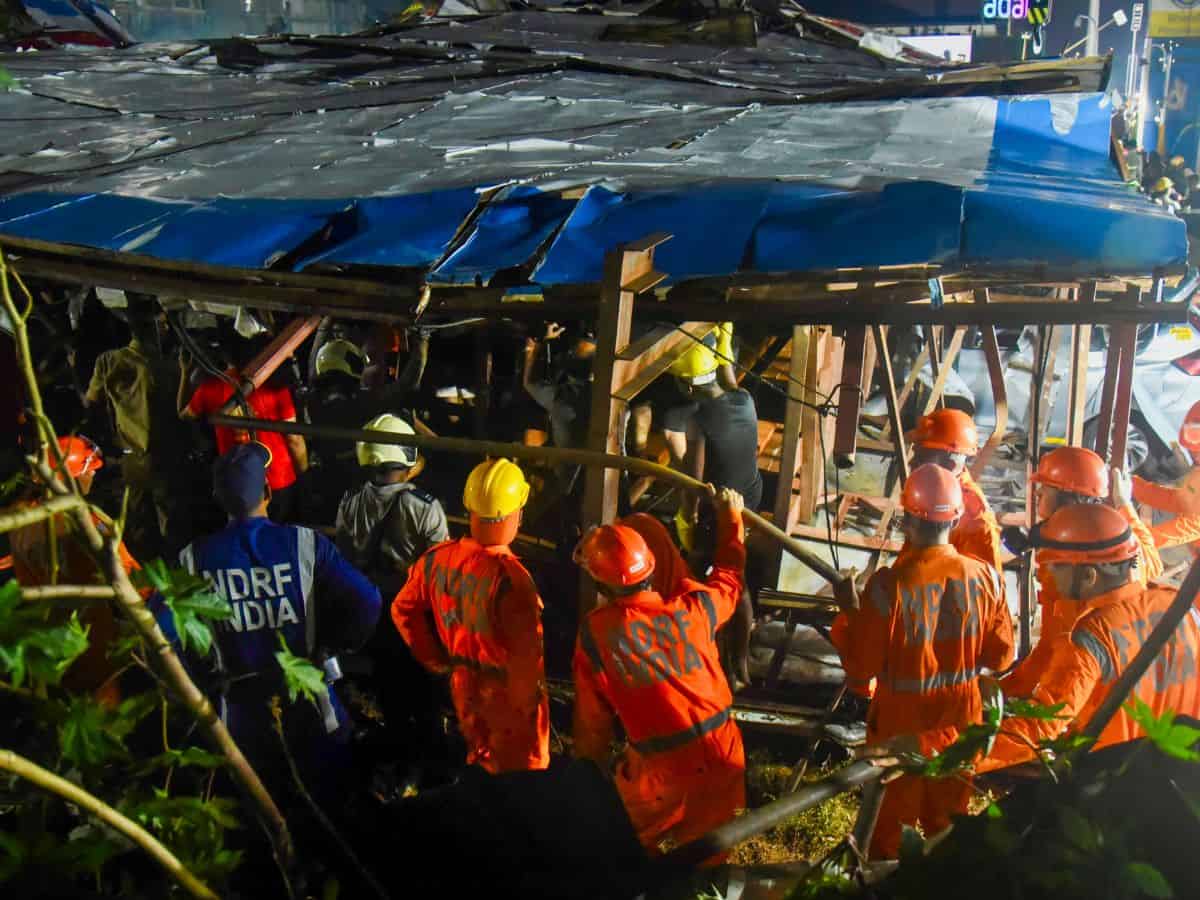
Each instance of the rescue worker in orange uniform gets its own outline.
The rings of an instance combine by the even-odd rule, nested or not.
[[[1161,511],[1173,513],[1174,517],[1150,528],[1156,547],[1162,548],[1192,544],[1193,553],[1200,553],[1200,400],[1190,408],[1180,429],[1179,445],[1191,455],[1194,465],[1177,486],[1163,485],[1147,481],[1137,476],[1133,477],[1133,497],[1139,502]]]
[[[667,842],[681,846],[734,817],[745,804],[745,759],[740,731],[732,717],[732,695],[720,661],[715,631],[731,617],[742,596],[745,555],[741,496],[726,487],[716,498],[717,546],[711,575],[704,583],[685,576],[675,598],[667,598],[652,588],[657,562],[639,533],[627,525],[605,525],[587,532],[576,549],[576,557],[595,581],[604,600],[582,621],[573,664],[576,693],[574,743],[576,755],[607,767],[616,719],[620,720],[630,744],[616,767],[616,786],[642,845],[653,855]]]
[[[1129,525],[1139,545],[1139,564],[1135,572],[1143,584],[1162,575],[1163,567],[1149,530],[1138,516],[1130,500],[1129,478],[1119,468],[1108,469],[1100,456],[1087,448],[1063,447],[1051,451],[1042,457],[1032,481],[1037,487],[1037,515],[1039,522],[1045,522],[1058,509],[1073,505],[1098,505],[1108,500]],[[1048,566],[1037,567],[1038,599],[1041,606],[1041,626],[1038,644],[1003,683],[1005,692],[1026,697],[1035,685],[1028,679],[1043,669],[1042,655],[1048,651],[1056,635],[1070,633],[1079,604],[1061,599]]]
[[[961,553],[984,562],[1002,573],[1001,545],[999,524],[982,491],[969,472],[968,465],[979,449],[977,429],[971,417],[960,410],[943,408],[921,417],[915,430],[908,435],[913,444],[913,468],[929,463],[935,463],[955,475],[960,483],[964,505],[964,512],[950,534],[950,543]]]
[[[549,762],[549,712],[544,676],[542,604],[533,580],[509,546],[516,536],[530,488],[519,466],[506,459],[493,459],[480,464],[471,473],[464,488],[464,504],[470,514],[470,536],[436,545],[418,558],[409,571],[408,580],[392,602],[392,619],[419,662],[434,673],[449,673],[452,698],[467,747],[467,761],[493,773],[547,768]]]
[[[1057,719],[1044,720],[1008,719],[989,755],[976,766],[977,772],[1000,768],[1034,758],[1031,745],[1087,723],[1175,597],[1175,589],[1140,583],[1135,576],[1139,546],[1127,521],[1112,508],[1078,505],[1060,509],[1033,534],[1041,565],[1049,568],[1063,602],[1075,603],[1080,611],[1069,633],[1054,637],[1030,698],[1043,705],[1065,704]],[[1132,692],[1158,715],[1168,712],[1200,718],[1200,679],[1196,675],[1200,655],[1200,611],[1192,609]],[[1123,708],[1116,714],[1097,740],[1096,748],[1140,738],[1142,731]]]
[[[49,586],[52,582],[52,566],[50,528],[54,527],[59,555],[58,584],[93,585],[101,576],[100,570],[83,541],[73,533],[68,515],[54,517],[53,523],[41,522],[15,530],[10,536],[15,577],[23,586]],[[106,602],[91,602],[80,608],[80,622],[88,629],[89,647],[72,665],[64,677],[63,685],[69,689],[93,692],[98,701],[114,707],[121,699],[114,674],[116,670],[107,656],[110,645],[117,638],[117,627],[112,606]],[[100,448],[83,435],[58,438],[67,471],[75,480],[84,496],[90,492],[95,474],[104,464]],[[126,571],[131,572],[140,567],[120,542],[118,551]],[[111,530],[111,523],[93,513],[98,528],[103,535]],[[57,463],[51,454],[51,467],[57,469]]]
[[[877,679],[877,688],[868,709],[867,744],[880,745],[898,736],[981,722],[984,709],[978,681],[984,669],[1001,670],[1012,662],[1013,627],[997,572],[992,567],[960,553],[950,542],[950,535],[963,510],[963,494],[959,482],[947,469],[928,463],[913,470],[902,491],[904,544],[895,562],[871,575],[860,597],[838,598],[843,607],[831,630],[831,640],[841,655],[849,689],[866,696],[871,679]],[[966,812],[972,788],[960,779],[933,780],[904,775],[887,786],[870,850],[872,858],[897,858],[902,827],[920,822],[930,836],[949,826],[952,815]]]

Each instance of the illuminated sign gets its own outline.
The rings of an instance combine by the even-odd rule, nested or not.
[[[1149,33],[1151,38],[1174,37],[1200,37],[1200,3],[1196,0],[1151,0]]]
[[[982,8],[982,17],[986,20],[1007,20],[1011,19],[1023,21],[1027,18],[1030,0],[984,0]]]

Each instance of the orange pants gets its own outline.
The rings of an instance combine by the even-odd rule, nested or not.
[[[959,778],[932,779],[905,775],[887,785],[870,848],[871,860],[899,858],[902,825],[915,826],[919,823],[926,837],[932,837],[950,825],[952,816],[967,813],[972,787]]]
[[[459,669],[451,676],[451,692],[461,731],[467,745],[467,764],[477,764],[493,775],[503,772],[545,769],[549,764],[549,729],[548,706],[544,696],[526,708],[517,708],[502,682]]]
[[[676,846],[684,845],[734,818],[738,810],[745,808],[745,770],[741,739],[736,724],[730,722],[712,735],[672,752],[643,757],[630,749],[617,769],[616,784],[628,815],[640,841],[650,854],[656,854],[664,841]],[[709,859],[705,864],[716,864],[724,858]]]

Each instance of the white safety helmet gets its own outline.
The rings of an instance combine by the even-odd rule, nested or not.
[[[410,468],[416,464],[418,456],[417,447],[382,443],[360,442],[356,443],[357,458],[360,466],[366,467],[387,465]],[[389,413],[383,413],[366,424],[364,429],[412,436],[416,432],[403,418]]]
[[[325,343],[317,353],[316,364],[316,375],[320,376],[333,372],[339,372],[355,378],[360,378],[365,367],[369,361],[365,354],[351,341],[339,338]]]

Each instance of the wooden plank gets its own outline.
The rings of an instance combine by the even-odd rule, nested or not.
[[[1083,435],[1087,395],[1087,382],[1089,351],[1091,342],[1092,325],[1073,325],[1072,332],[1071,357],[1069,369],[1068,402],[1068,422],[1066,440],[1068,445],[1079,447],[1083,446]],[[1096,282],[1087,282],[1079,290],[1077,303],[1090,305],[1094,304],[1097,291]]]
[[[833,336],[831,329],[819,328],[814,348],[816,369],[813,380],[806,381],[806,393],[814,407],[805,407],[802,428],[803,445],[802,450],[803,462],[800,472],[801,483],[797,501],[797,521],[809,522],[815,514],[819,498],[825,491],[825,453],[832,444],[835,421],[820,414],[814,406],[829,397],[840,380],[842,355],[840,351],[841,339]],[[810,369],[813,355],[810,351]]]
[[[932,388],[931,394],[924,407],[923,414],[928,415],[936,408],[944,405],[943,401],[944,389],[953,365],[961,349],[966,333],[966,327],[960,326],[954,330],[950,344],[941,363]]]
[[[648,343],[643,339],[619,353],[614,369],[615,399],[628,404],[643,390],[658,377],[666,372],[674,361],[685,353],[715,327],[714,323],[702,323],[690,322],[676,328],[672,328],[653,341]],[[638,349],[636,355],[630,355],[632,349]]]
[[[847,330],[843,354],[842,373],[842,387],[838,394],[838,406],[833,445],[833,463],[840,468],[848,468],[854,465],[860,413],[864,398],[862,390],[863,372],[866,354],[867,330],[866,325],[857,325]]]
[[[876,551],[881,550],[892,553],[898,553],[903,542],[890,540],[881,536],[866,536],[844,532],[835,536],[834,543],[840,546]],[[794,537],[816,541],[825,545],[828,541],[828,534],[824,528],[810,525],[796,525],[788,532]]]
[[[884,390],[887,401],[889,421],[896,450],[897,460],[901,470],[901,481],[907,480],[909,469],[906,444],[900,418],[900,404],[896,395],[895,383],[889,348],[882,325],[873,325],[872,330],[884,377]]]
[[[798,326],[793,329],[789,370],[789,380],[787,384],[788,398],[785,405],[785,421],[783,427],[783,443],[779,459],[779,473],[774,506],[774,519],[786,533],[794,523],[792,500],[792,485],[800,463],[801,436],[804,419],[804,408],[802,404],[809,392],[801,386],[815,383],[815,341],[810,338],[816,329],[810,326]],[[809,374],[809,358],[813,359],[811,381]]]
[[[972,476],[980,478],[991,455],[1004,438],[1007,427],[1009,413],[1004,369],[995,327],[991,325],[983,325],[981,331],[995,410],[995,423],[992,433],[972,462],[971,468]],[[990,300],[987,289],[975,293],[976,302],[985,307]]]
[[[1136,351],[1137,326],[1126,324],[1113,329],[1120,344],[1120,360],[1118,371],[1112,418],[1113,422],[1111,443],[1110,464],[1126,468],[1127,464],[1126,452],[1132,401],[1132,385]],[[1137,305],[1141,298],[1141,289],[1136,286],[1130,286],[1127,291],[1125,301],[1131,305]]]

